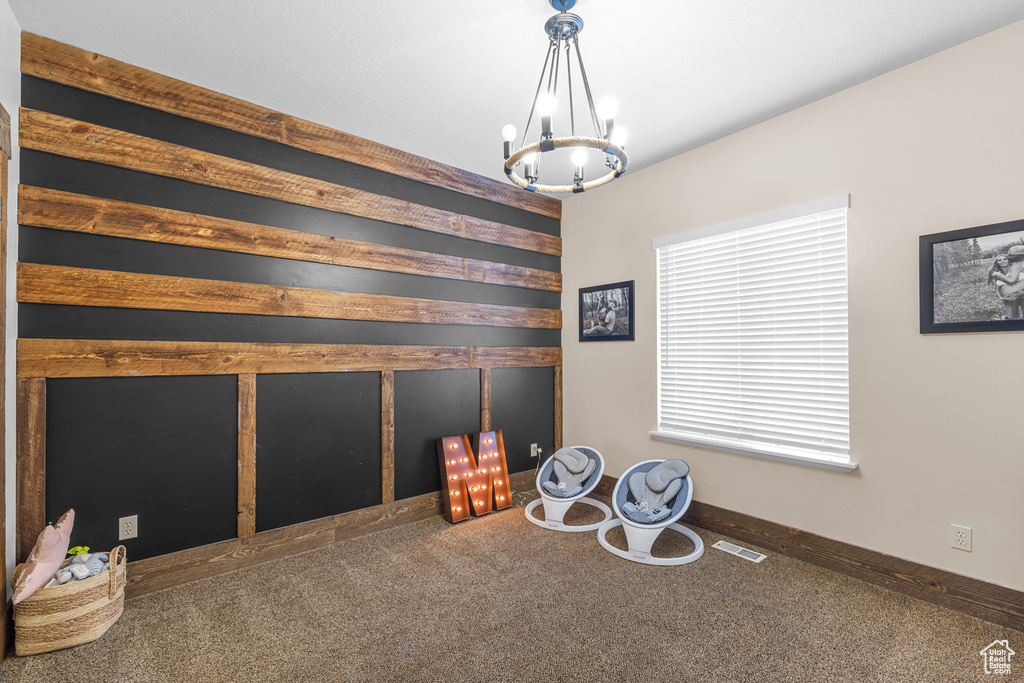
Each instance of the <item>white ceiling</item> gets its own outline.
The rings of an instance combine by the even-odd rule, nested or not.
[[[102,54],[483,175],[503,179],[500,128],[507,122],[523,128],[548,44],[542,25],[555,12],[545,0],[173,0],[8,0],[23,30]],[[621,103],[616,122],[629,128],[630,171],[637,170],[1024,18],[1024,1],[1008,0],[580,0],[573,10],[586,22],[579,41],[596,100],[610,93]]]

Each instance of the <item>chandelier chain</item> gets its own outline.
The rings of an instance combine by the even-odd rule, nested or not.
[[[589,82],[584,65],[579,47],[578,40],[574,37],[574,45],[580,67],[581,74],[584,85],[592,121],[597,137],[601,137],[601,129],[594,102]]]
[[[531,106],[526,125],[524,129],[520,147],[526,145],[526,139],[530,124],[535,111],[539,95],[544,82],[544,78],[548,70],[548,65],[551,55],[552,46],[549,46],[541,72],[534,98]]]
[[[559,48],[561,44],[561,36],[554,41],[555,60],[552,66],[551,78],[549,81],[548,93],[553,97],[557,91],[558,75],[560,61],[560,53]]]
[[[567,78],[566,78],[568,90],[570,115],[570,133],[572,137],[576,137],[575,126],[574,104],[572,84],[571,65],[571,58],[569,54],[570,48],[568,41],[566,41],[565,49],[566,51]]]

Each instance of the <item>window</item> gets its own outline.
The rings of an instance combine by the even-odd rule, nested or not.
[[[824,200],[661,238],[653,243],[657,251],[659,319],[658,429],[650,434],[659,439],[846,472],[856,467],[849,457],[849,417],[846,225],[848,194]]]

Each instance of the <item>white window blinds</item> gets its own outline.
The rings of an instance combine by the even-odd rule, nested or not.
[[[849,461],[849,423],[846,217],[847,195],[837,198],[795,209],[815,208],[816,212],[775,221],[786,212],[765,215],[774,222],[738,229],[708,229],[693,231],[701,237],[688,240],[686,232],[657,241],[659,300],[659,432],[679,434],[695,440],[767,452]]]

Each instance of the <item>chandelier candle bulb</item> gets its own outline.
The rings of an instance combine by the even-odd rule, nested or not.
[[[614,144],[620,146],[624,146],[628,136],[628,130],[624,127],[616,127],[609,136],[609,141]]]
[[[572,154],[571,159],[574,166],[574,183],[578,186],[582,185],[584,178],[584,169],[587,159],[587,153],[585,149],[576,149]]]
[[[537,166],[538,168],[537,159],[537,155],[534,153],[526,156],[523,160],[525,165],[524,172],[526,179],[531,183],[535,183],[538,177]]]
[[[541,117],[542,138],[549,138],[553,137],[552,128],[552,119],[556,104],[555,96],[550,93],[546,93],[538,99],[537,106],[538,113]]]
[[[598,105],[597,110],[599,118],[603,120],[604,136],[606,140],[610,139],[614,130],[614,119],[617,113],[618,107],[617,101],[613,98],[609,97],[604,97]]]
[[[511,124],[506,124],[501,131],[503,139],[504,157],[506,160],[511,156],[514,151],[514,141],[517,132],[515,127]]]

